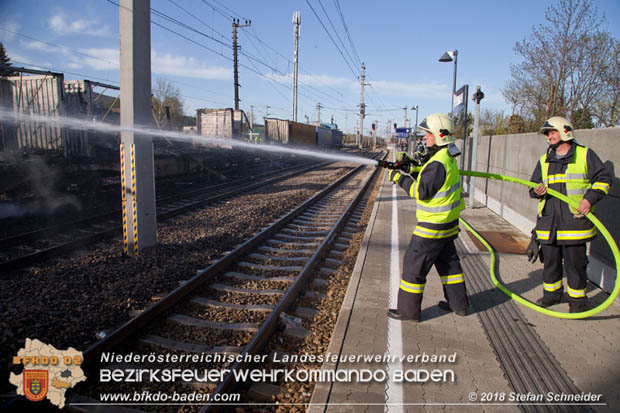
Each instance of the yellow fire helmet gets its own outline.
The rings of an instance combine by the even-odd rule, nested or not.
[[[449,116],[443,113],[435,113],[428,116],[420,123],[418,127],[434,135],[435,139],[435,144],[438,146],[445,146],[455,142],[455,138],[453,132],[453,121]]]
[[[569,141],[574,139],[572,123],[568,120],[562,117],[551,117],[544,123],[539,131],[539,133],[543,134],[547,131],[551,130],[555,130],[559,132],[561,137],[561,141]]]

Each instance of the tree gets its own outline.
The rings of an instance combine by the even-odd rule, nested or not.
[[[13,76],[17,75],[17,72],[11,69],[12,65],[4,47],[3,43],[0,42],[0,76]]]
[[[572,112],[570,119],[574,129],[590,129],[595,127],[592,121],[592,117],[590,111],[586,108],[579,108]]]
[[[504,115],[503,111],[495,111],[487,109],[482,109],[479,122],[480,134],[484,136],[505,134],[508,133],[508,121]]]
[[[509,133],[514,134],[521,133],[525,132],[525,123],[522,117],[518,115],[514,114],[508,118],[508,129]]]
[[[539,125],[546,119],[552,116],[571,117],[571,113],[581,108],[593,113],[614,101],[618,94],[617,89],[613,89],[614,82],[617,78],[609,74],[620,71],[617,61],[614,61],[614,52],[618,42],[607,32],[599,30],[602,20],[598,17],[598,13],[591,0],[560,0],[555,4],[550,6],[545,13],[546,23],[534,28],[530,36],[515,44],[514,51],[524,59],[520,64],[511,66],[512,79],[508,82],[503,91],[506,101],[512,104],[515,112]],[[598,118],[600,124],[607,124],[612,116],[599,110]]]
[[[153,87],[152,109],[154,118],[158,127],[165,129],[173,128],[179,130],[183,127],[185,120],[183,110],[183,104],[179,89],[171,82],[161,78],[157,78]],[[170,121],[168,121],[168,116],[166,111],[167,106],[170,116]]]

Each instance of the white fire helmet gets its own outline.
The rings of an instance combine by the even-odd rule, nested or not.
[[[562,117],[551,117],[543,124],[538,133],[545,134],[546,131],[555,130],[559,132],[562,141],[569,141],[574,139],[572,123],[568,120]]]
[[[431,133],[435,138],[435,144],[438,146],[445,146],[455,142],[455,138],[453,132],[453,121],[449,116],[443,113],[435,113],[426,117],[418,126],[421,129]]]

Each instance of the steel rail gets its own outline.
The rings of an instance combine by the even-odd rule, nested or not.
[[[217,260],[185,283],[175,289],[144,311],[126,322],[101,340],[88,347],[83,353],[82,369],[89,375],[96,369],[98,361],[102,353],[122,344],[141,332],[143,327],[157,319],[166,311],[186,297],[194,293],[196,289],[231,265],[238,262],[239,258],[251,251],[280,230],[355,174],[366,165],[360,165],[347,173],[321,191],[317,193],[283,217],[237,247],[227,255]],[[0,406],[0,411],[18,411],[26,407],[30,408],[32,404],[25,405],[26,399],[22,396],[16,396],[4,405]],[[296,280],[291,288],[296,285],[298,290],[302,287]],[[331,231],[325,239],[333,238]],[[344,222],[341,217],[337,224]],[[35,410],[40,405],[34,405]],[[351,210],[351,203],[347,209]]]
[[[309,281],[317,266],[326,255],[330,246],[346,223],[348,218],[364,195],[369,185],[380,169],[376,169],[365,181],[355,197],[350,203],[316,250],[306,263],[301,271],[295,278],[293,283],[261,326],[259,330],[245,347],[238,360],[230,367],[230,371],[212,394],[225,394],[230,393],[240,384],[235,380],[234,371],[244,370],[250,364],[246,361],[246,355],[255,355],[262,351],[275,330],[281,313],[287,311],[297,298],[305,285]],[[214,411],[221,407],[216,401],[206,405],[200,412],[204,413]],[[361,165],[345,177],[362,169]]]

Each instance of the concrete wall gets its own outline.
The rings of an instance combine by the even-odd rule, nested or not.
[[[477,158],[474,170],[510,176],[529,180],[537,162],[548,146],[544,137],[536,133],[489,136],[483,136],[479,138],[476,150]],[[620,220],[616,214],[620,211],[620,181],[618,177],[620,165],[620,127],[603,129],[578,130],[573,133],[579,143],[594,150],[615,178],[608,195],[596,206],[595,215],[606,227],[616,242],[620,244]],[[521,231],[528,235],[535,224],[537,201],[529,197],[528,187],[496,180],[475,178],[475,198],[517,227]],[[604,238],[600,234],[590,245],[589,257],[590,263],[588,270],[590,279],[610,292],[613,287],[616,276],[614,259]]]

